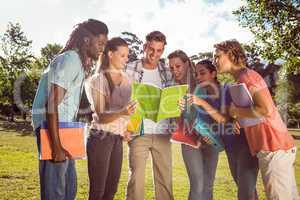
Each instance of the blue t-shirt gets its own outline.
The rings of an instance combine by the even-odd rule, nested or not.
[[[197,117],[201,117],[203,121],[205,121],[211,128],[214,132],[214,133],[219,134],[224,144],[225,150],[228,151],[232,151],[241,145],[242,145],[246,144],[246,140],[245,136],[244,131],[243,129],[240,130],[240,134],[238,135],[233,132],[233,127],[232,123],[228,123],[224,124],[218,123],[207,113],[202,109],[201,109]],[[232,101],[231,96],[229,92],[229,85],[225,84],[224,86],[220,85],[219,89],[218,87],[220,93],[219,98],[215,98],[211,95],[201,95],[202,98],[209,103],[212,107],[216,108],[219,112],[224,113],[226,112],[226,107],[229,107]],[[206,91],[202,92],[196,90],[203,90],[200,88],[196,88],[196,89],[194,93],[197,97],[197,93],[202,94]]]
[[[75,121],[77,112],[79,108],[80,99],[83,87],[83,83],[85,76],[85,74],[79,54],[74,50],[69,50],[59,55],[52,61],[48,67],[43,73],[41,77],[32,108],[32,123],[34,130],[39,127],[40,127],[44,120],[46,122],[46,110],[45,106],[49,95],[49,90],[52,84],[58,85],[66,90],[66,92],[62,101],[58,107],[58,116],[60,122],[70,122]]]

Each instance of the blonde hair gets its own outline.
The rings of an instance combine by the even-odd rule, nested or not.
[[[244,50],[240,43],[236,40],[234,39],[232,40],[227,40],[220,43],[215,44],[214,47],[217,51],[218,50],[222,51],[228,54],[230,61],[234,64],[238,66],[247,66],[247,58]]]
[[[174,51],[168,55],[168,59],[177,58],[178,58],[184,63],[188,62],[188,69],[187,69],[189,74],[187,74],[188,76],[188,83],[190,86],[191,91],[193,91],[196,86],[195,71],[195,66],[194,64],[187,55],[184,51],[180,50],[176,50]]]

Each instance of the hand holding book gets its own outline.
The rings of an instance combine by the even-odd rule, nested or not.
[[[121,112],[122,115],[130,115],[134,114],[137,107],[137,101],[130,101],[124,108]]]
[[[65,148],[61,147],[60,149],[53,149],[52,154],[53,162],[62,162],[66,160],[67,159],[73,159],[73,157]]]
[[[181,113],[180,109],[178,105],[178,101],[185,95],[188,89],[188,85],[180,85],[172,86],[165,88],[160,88],[153,85],[142,83],[133,83],[132,88],[132,92],[131,99],[138,102],[137,107],[135,113],[131,117],[127,130],[136,133],[140,133],[141,128],[143,124],[142,121],[143,118],[149,119],[155,122],[158,122],[164,119],[176,117],[179,117]]]

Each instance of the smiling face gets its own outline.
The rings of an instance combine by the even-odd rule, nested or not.
[[[201,64],[197,64],[195,68],[196,70],[196,78],[199,83],[207,82],[211,82],[215,81],[215,79],[217,75],[216,71],[210,71],[206,66]]]
[[[128,61],[129,50],[127,46],[119,46],[116,51],[109,51],[108,56],[109,54],[109,61],[110,63],[114,68],[119,70],[124,68],[124,67]]]
[[[164,51],[164,46],[165,46],[164,42],[163,42],[152,40],[153,41],[148,41],[144,46],[145,57],[145,61],[150,64],[154,66],[158,64],[159,60],[161,57]]]
[[[186,79],[188,68],[188,64],[187,62],[183,62],[179,57],[176,57],[169,59],[169,63],[170,69],[172,74],[175,79],[176,82],[179,83]]]
[[[224,51],[216,49],[214,52],[214,63],[216,67],[218,72],[221,73],[226,73],[230,72],[233,64],[230,59],[228,53],[225,53]]]

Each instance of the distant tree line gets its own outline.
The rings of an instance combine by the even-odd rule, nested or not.
[[[239,21],[241,26],[248,28],[255,35],[255,42],[248,44],[243,44],[247,54],[249,67],[255,70],[261,74],[267,82],[269,89],[275,100],[283,116],[290,127],[300,127],[300,121],[300,33],[300,5],[299,1],[292,0],[274,1],[265,1],[247,0],[245,5],[233,12]],[[48,44],[40,50],[40,56],[36,57],[32,52],[32,41],[27,38],[19,23],[10,23],[7,26],[6,30],[0,37],[0,114],[6,116],[8,120],[13,121],[15,114],[26,116],[30,111],[40,76],[42,72],[49,64],[54,57],[59,53],[62,48],[61,44]],[[129,57],[129,61],[133,61],[140,58],[143,54],[143,41],[136,34],[124,31],[121,35],[127,42],[130,48]],[[195,63],[203,59],[212,59],[212,52],[201,52],[195,55],[191,55],[191,60]],[[84,93],[80,107],[86,109],[89,105]],[[223,82],[228,82],[233,81],[231,77],[222,75],[218,78]],[[277,59],[283,60],[281,65],[275,64]]]

